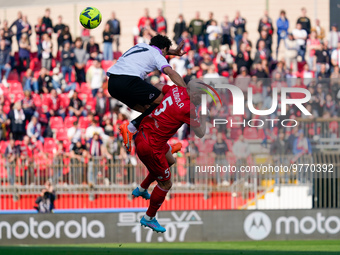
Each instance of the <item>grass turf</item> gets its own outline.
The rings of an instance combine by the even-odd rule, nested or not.
[[[47,255],[98,255],[115,254],[124,255],[126,254],[151,255],[155,254],[160,255],[203,254],[231,254],[254,255],[269,255],[276,254],[281,255],[285,254],[294,255],[320,255],[324,254],[331,255],[340,254],[340,240],[311,240],[309,241],[262,241],[254,242],[250,241],[244,242],[210,242],[188,243],[139,243],[105,244],[88,244],[66,245],[41,245],[37,246],[33,245],[9,246],[0,246],[0,254],[12,255]]]

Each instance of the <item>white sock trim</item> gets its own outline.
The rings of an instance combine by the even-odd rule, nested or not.
[[[161,190],[165,192],[168,192],[169,190],[162,189],[158,184],[157,187]]]
[[[144,217],[147,221],[151,221],[154,217],[151,217],[145,214]]]
[[[144,192],[146,190],[139,185],[138,188],[140,192]]]
[[[128,126],[127,127],[128,129],[131,133],[135,133],[137,130],[135,126],[130,122]]]

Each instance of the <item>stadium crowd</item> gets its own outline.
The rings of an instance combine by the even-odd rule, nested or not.
[[[31,183],[35,168],[26,167],[32,163],[39,164],[52,156],[53,164],[70,162],[75,163],[87,159],[88,170],[87,183],[94,184],[97,180],[97,158],[103,156],[109,160],[135,164],[134,152],[128,155],[122,145],[122,141],[118,129],[120,124],[129,119],[132,111],[109,96],[106,88],[107,84],[106,71],[119,57],[120,22],[114,12],[105,25],[102,38],[93,38],[88,29],[83,29],[80,37],[73,38],[69,26],[63,23],[61,15],[56,22],[50,18],[50,9],[46,9],[44,16],[38,19],[34,26],[29,24],[27,16],[19,12],[16,20],[11,25],[4,19],[0,32],[0,139],[0,149],[4,157],[2,163],[6,168],[9,184],[15,184],[15,166],[18,162],[25,167],[25,183]],[[238,11],[233,18],[226,15],[222,21],[214,20],[214,13],[210,12],[207,20],[203,20],[198,12],[190,22],[186,22],[185,18],[181,13],[173,27],[173,41],[177,44],[184,40],[184,50],[188,53],[182,57],[169,58],[170,65],[188,82],[192,78],[216,78],[223,77],[246,93],[248,87],[253,87],[253,103],[257,109],[268,109],[271,105],[272,88],[293,87],[307,88],[312,93],[312,98],[305,107],[314,114],[311,118],[328,118],[340,116],[340,71],[340,35],[337,24],[332,24],[331,31],[326,32],[319,20],[312,21],[308,18],[306,8],[301,8],[301,16],[296,22],[288,19],[284,10],[280,12],[276,22],[266,12],[260,17],[257,31],[247,31],[247,19]],[[280,153],[300,155],[312,152],[308,138],[320,131],[312,124],[306,133],[297,129],[287,132],[283,132],[279,123],[274,126],[258,129],[243,127],[232,129],[225,127],[213,132],[201,141],[188,141],[189,133],[184,126],[174,139],[184,141],[183,155],[198,156],[201,149],[208,150],[215,157],[229,154],[236,149],[235,158],[247,158],[249,154],[247,139],[261,139],[265,147],[268,139],[273,141],[271,153]],[[156,34],[168,34],[170,29],[160,8],[156,18],[151,18],[146,8],[144,15],[138,20],[133,39],[135,43],[149,43],[151,37]],[[231,117],[231,101],[226,94],[224,105],[218,108],[211,106],[211,115]],[[148,81],[153,84],[160,82],[170,83],[165,75],[155,71],[148,76]],[[294,108],[288,108],[289,118],[304,117]],[[38,52],[32,52],[29,37],[34,37]],[[248,33],[258,33],[258,40],[252,43],[248,38]],[[54,32],[57,36],[57,46],[52,45],[51,37]],[[19,52],[12,52],[13,43],[18,43]],[[255,118],[247,111],[244,117],[246,120]],[[280,119],[279,110],[270,117]],[[273,39],[277,40],[277,49],[272,49]],[[53,56],[53,46],[58,48],[57,54]],[[280,48],[285,56],[279,59]],[[211,146],[200,146],[199,143],[211,144]],[[57,180],[63,173],[57,173]],[[335,123],[332,128],[338,130]],[[300,96],[291,94],[292,98]],[[283,146],[281,141],[289,145]]]

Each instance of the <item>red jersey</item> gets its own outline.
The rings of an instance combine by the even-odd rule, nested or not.
[[[196,113],[194,104],[191,102],[188,94],[186,88],[181,87],[177,86],[172,86],[164,85],[162,90],[164,97],[161,104],[148,116],[144,118],[140,126],[139,130],[144,132],[148,134],[148,143],[153,147],[163,147],[167,142],[177,131],[184,123],[196,127],[200,126],[199,120]]]

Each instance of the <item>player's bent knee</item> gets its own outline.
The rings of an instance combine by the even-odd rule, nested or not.
[[[158,181],[158,185],[163,189],[168,190],[170,190],[172,186],[172,184],[171,180],[166,180],[168,181],[165,181],[161,182],[163,181]]]

